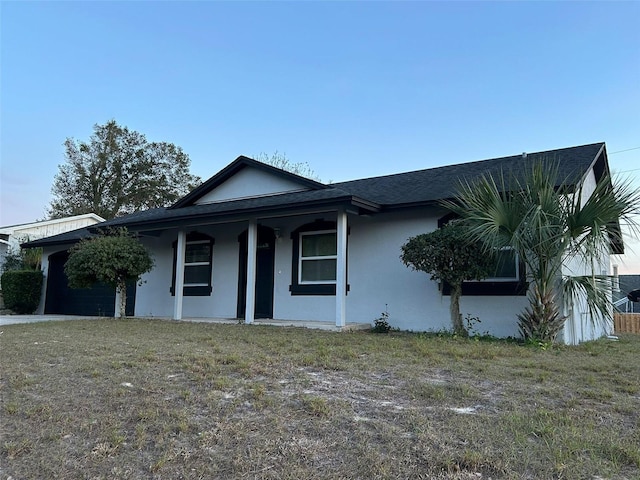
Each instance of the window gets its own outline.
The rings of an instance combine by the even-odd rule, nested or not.
[[[299,284],[336,283],[337,248],[336,231],[328,231],[310,232],[300,233],[299,240]]]
[[[525,272],[526,270],[524,265],[513,249],[508,247],[497,252],[496,270],[494,274],[490,277],[480,281],[475,280],[462,282],[462,296],[521,296],[526,295],[528,286],[526,281]],[[438,219],[438,228],[459,217],[454,214],[450,213]],[[450,295],[451,287],[446,281],[442,285],[442,291],[443,295]]]
[[[210,282],[211,264],[211,245],[209,241],[205,240],[186,242],[185,260],[184,281],[184,287],[203,286],[208,286]]]
[[[336,222],[317,220],[300,227],[291,234],[292,244],[292,279],[290,290],[292,295],[336,295],[337,245]]]
[[[184,285],[183,292],[183,296],[206,296],[211,295],[212,289],[211,276],[212,278],[212,257],[214,240],[209,236],[196,232],[192,232],[187,235],[185,249]],[[175,286],[177,255],[177,241],[173,243],[174,255],[171,294],[175,296]]]
[[[496,267],[495,272],[489,277],[481,281],[494,281],[498,282],[513,281],[518,281],[520,277],[520,265],[519,258],[515,251],[511,247],[507,247],[496,252]]]
[[[501,249],[497,254],[496,269],[494,274],[489,277],[479,281],[478,280],[466,281],[462,283],[462,296],[521,296],[526,295],[527,287],[526,279],[524,274],[526,269],[523,263],[513,249],[509,248]],[[445,282],[442,289],[444,295],[450,295],[450,286]]]
[[[496,268],[495,273],[489,277],[479,281],[478,280],[466,281],[462,283],[462,296],[519,296],[526,295],[527,287],[526,279],[524,274],[525,270],[525,266],[516,253],[512,248],[507,247],[501,250],[497,253]],[[444,295],[450,295],[450,286],[445,282],[442,290]]]

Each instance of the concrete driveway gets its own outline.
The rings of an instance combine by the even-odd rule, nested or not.
[[[73,320],[76,320],[92,318],[101,318],[99,317],[73,316],[71,315],[0,315],[0,326],[15,324],[32,323],[48,321]]]

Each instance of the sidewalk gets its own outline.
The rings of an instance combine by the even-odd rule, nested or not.
[[[16,324],[31,323],[50,321],[93,319],[103,318],[101,317],[91,317],[67,315],[0,315],[0,326]]]

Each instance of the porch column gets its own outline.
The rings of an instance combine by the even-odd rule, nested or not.
[[[347,214],[344,209],[340,209],[337,214],[336,230],[337,244],[336,287],[336,317],[335,319],[337,327],[342,327],[346,325],[346,298],[347,276]]]
[[[184,277],[185,263],[186,241],[186,232],[182,230],[179,230],[176,248],[176,271],[174,297],[174,303],[173,320],[182,320],[183,300]]]
[[[114,318],[118,318],[119,316],[120,304],[121,300],[121,296],[120,292],[118,288],[116,288],[115,291],[115,303]]]
[[[245,323],[250,324],[254,323],[255,305],[256,269],[257,235],[257,222],[255,218],[249,220],[247,243],[247,271],[245,316]]]

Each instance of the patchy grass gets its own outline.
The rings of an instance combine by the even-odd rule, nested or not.
[[[120,320],[107,319],[5,326],[0,337],[0,478],[97,479],[249,478],[280,479],[349,478],[556,479],[640,479],[640,337],[624,336],[619,342],[599,341],[576,347],[554,347],[547,351],[506,342],[493,342],[403,333],[376,335],[364,332],[336,333],[277,327],[183,323],[132,319]]]

